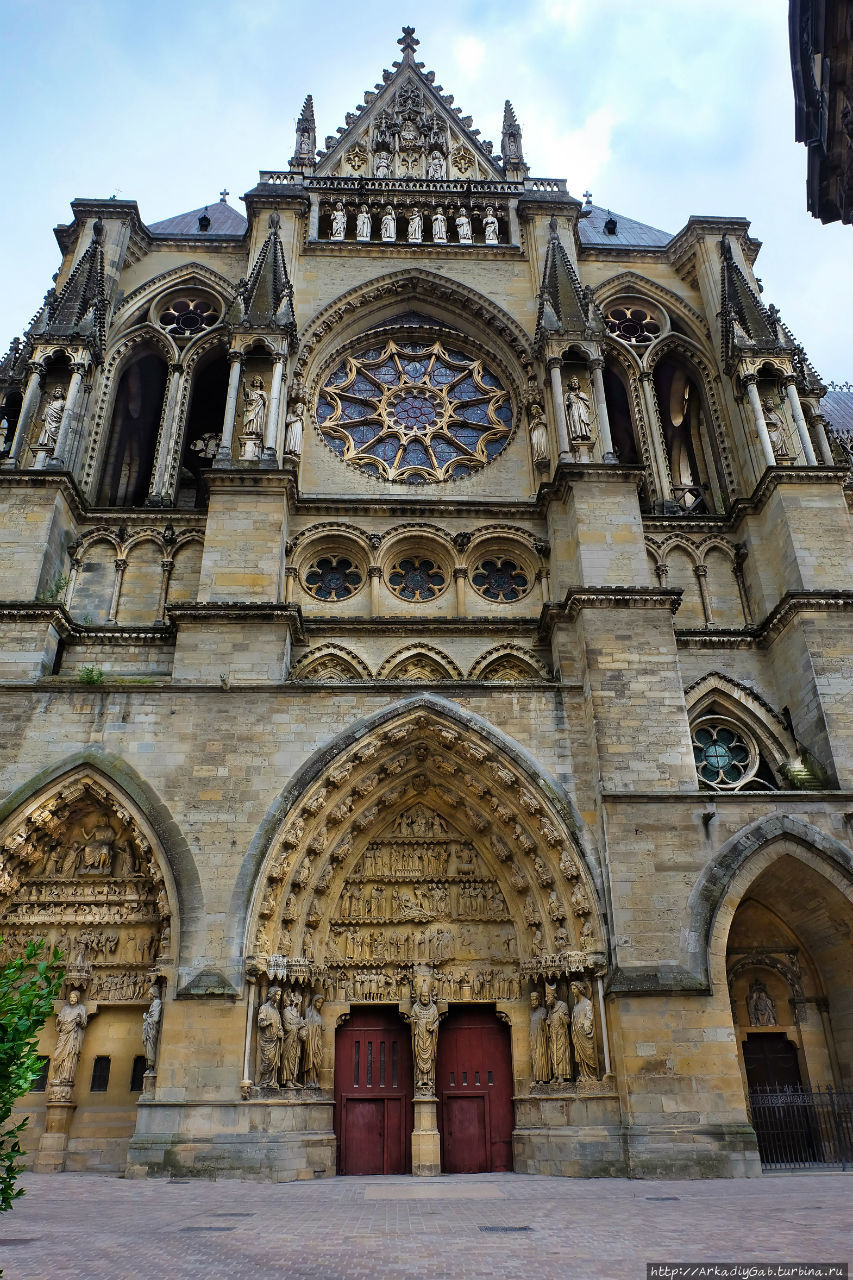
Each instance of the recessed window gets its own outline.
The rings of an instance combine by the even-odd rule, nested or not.
[[[147,1069],[147,1061],[145,1055],[138,1055],[134,1058],[129,1089],[130,1093],[138,1093],[142,1091],[144,1082],[144,1076]]]
[[[447,580],[444,570],[430,558],[413,556],[401,559],[393,565],[388,574],[387,581],[392,592],[401,599],[414,602],[428,601],[438,596],[445,587]]]
[[[43,1056],[39,1058],[38,1072],[30,1088],[30,1092],[43,1092],[46,1090],[50,1066],[50,1057]]]
[[[90,1088],[90,1092],[106,1092],[108,1088],[110,1073],[111,1060],[109,1056],[103,1056],[99,1055],[94,1058]]]
[[[756,744],[738,725],[722,718],[706,717],[693,725],[692,738],[695,764],[701,785],[717,790],[771,790],[775,789],[771,772],[763,760]]]
[[[177,338],[190,338],[212,327],[219,319],[220,309],[212,299],[194,294],[188,293],[171,299],[159,313],[159,325],[170,335]]]
[[[486,599],[497,602],[512,602],[520,599],[527,594],[530,588],[529,575],[513,559],[495,556],[483,559],[475,568],[471,575],[471,581],[476,591]]]
[[[354,594],[363,583],[362,571],[347,556],[330,554],[318,558],[312,563],[304,574],[304,583],[307,590],[317,599],[335,601],[345,599]]]
[[[611,334],[632,345],[648,345],[660,334],[661,327],[657,320],[644,308],[635,306],[630,308],[622,306],[614,306],[606,313],[605,320],[607,327]]]

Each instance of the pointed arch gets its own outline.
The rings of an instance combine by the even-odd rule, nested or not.
[[[378,669],[377,678],[391,680],[457,680],[462,678],[462,671],[454,661],[443,651],[427,644],[411,644],[398,650],[387,658]]]
[[[657,282],[632,271],[626,271],[607,279],[595,287],[594,293],[599,307],[603,310],[610,301],[624,294],[635,294],[639,297],[646,295],[665,309],[671,309],[690,329],[698,339],[707,341],[709,337],[707,326],[702,316],[694,307],[678,294]]]
[[[150,278],[124,297],[114,313],[111,330],[113,336],[119,335],[145,315],[151,303],[163,292],[182,285],[209,289],[219,295],[224,307],[235,297],[236,286],[222,274],[199,262],[192,261],[170,269]]]
[[[799,751],[794,738],[781,716],[754,689],[718,671],[708,673],[685,689],[685,700],[689,719],[692,724],[704,714],[716,709],[744,726],[747,731],[755,736],[774,770],[779,772],[799,755]]]
[[[326,643],[309,652],[295,665],[290,674],[290,680],[331,681],[372,679],[372,673],[366,662],[351,650],[341,645],[333,643]]]
[[[508,681],[514,683],[527,680],[548,680],[552,678],[546,666],[531,650],[515,644],[504,644],[493,647],[479,656],[472,665],[468,674],[470,679],[493,681]]]

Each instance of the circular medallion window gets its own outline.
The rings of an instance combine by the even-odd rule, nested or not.
[[[161,307],[157,318],[160,326],[173,337],[188,339],[214,326],[220,318],[220,305],[210,297],[191,292],[170,297]]]
[[[343,600],[354,594],[364,582],[361,570],[347,556],[330,554],[321,556],[314,560],[303,574],[304,585],[309,593],[318,599],[332,601]]]
[[[700,782],[717,789],[737,789],[752,778],[760,765],[760,757],[755,747],[740,731],[735,725],[720,719],[704,719],[695,725],[693,731],[693,744],[694,758]]]
[[[341,458],[382,479],[419,484],[464,477],[482,468],[505,449],[512,433],[512,406],[502,382],[480,359],[437,342],[388,342],[347,358],[328,377],[317,398],[316,419],[325,441]]]
[[[447,574],[434,560],[424,557],[409,556],[398,560],[388,572],[387,581],[392,592],[401,599],[414,602],[427,601],[435,598],[442,592],[447,583]]]
[[[530,588],[529,574],[512,559],[493,556],[481,560],[474,569],[471,575],[471,582],[475,590],[487,600],[499,602],[512,602],[520,599],[527,594]]]
[[[606,314],[605,321],[610,334],[632,345],[642,346],[650,343],[661,333],[661,326],[651,313],[642,307],[613,306]]]

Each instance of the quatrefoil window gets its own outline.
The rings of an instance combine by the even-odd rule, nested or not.
[[[219,310],[210,299],[189,294],[179,297],[173,298],[160,313],[159,320],[161,327],[172,336],[180,338],[189,338],[215,325],[219,318]]]
[[[318,558],[311,564],[303,576],[306,589],[317,599],[332,601],[345,599],[354,594],[362,584],[363,577],[361,572],[347,556],[324,555]]]
[[[400,559],[392,567],[387,576],[388,584],[393,593],[403,600],[415,602],[431,600],[438,596],[445,587],[447,580],[444,570],[429,558],[412,556]]]
[[[511,602],[521,599],[531,589],[528,574],[515,562],[509,558],[489,557],[481,561],[474,570],[471,576],[471,582],[477,592],[488,600],[499,602]]]
[[[638,346],[649,345],[662,330],[658,322],[648,311],[640,307],[613,306],[605,316],[605,322],[610,333],[629,344]]]
[[[417,484],[464,477],[480,469],[504,450],[512,432],[512,407],[502,382],[480,359],[437,342],[388,342],[346,358],[329,376],[317,399],[317,423],[327,443],[339,456],[378,478]]]
[[[720,719],[707,718],[699,722],[693,729],[693,749],[697,772],[701,782],[715,789],[738,789],[751,779],[758,769],[760,762],[758,751],[752,743],[732,724]]]

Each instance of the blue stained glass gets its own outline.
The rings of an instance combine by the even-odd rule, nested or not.
[[[361,360],[368,361],[380,358],[384,349],[385,348],[375,347],[361,354],[359,358]]]
[[[399,450],[399,441],[395,438],[389,438],[379,441],[370,447],[369,453],[385,462],[389,465],[393,464]]]
[[[486,369],[482,369],[480,373],[481,380],[484,385],[491,388],[502,389],[502,384],[495,375]]]
[[[453,398],[459,400],[465,400],[475,398],[482,398],[483,394],[482,390],[477,385],[471,376],[465,378],[453,388]]]
[[[412,485],[427,483],[427,479],[422,473],[413,472],[404,477],[405,483]]]
[[[470,428],[459,427],[454,429],[454,438],[473,452],[477,449],[482,433]]]
[[[460,463],[452,468],[451,474],[453,478],[461,478],[471,474],[471,468],[466,464]]]
[[[391,386],[396,385],[400,380],[400,375],[396,366],[390,361],[371,370],[375,378],[384,385]]]
[[[348,373],[347,366],[346,364],[341,364],[330,376],[327,381],[332,385],[339,385],[345,381]]]
[[[429,381],[435,386],[442,386],[452,382],[454,378],[458,376],[458,370],[454,370],[450,368],[442,362],[436,361],[430,374]]]
[[[381,473],[378,467],[372,463],[365,463],[362,468],[365,473],[381,479]]]
[[[349,421],[361,419],[370,415],[375,411],[373,406],[360,402],[342,401],[341,417]]]
[[[412,441],[406,448],[404,453],[400,460],[399,464],[399,468],[415,466],[432,469],[433,464],[423,444],[419,441]]]
[[[507,443],[506,439],[497,439],[493,438],[486,441],[484,447],[486,455],[490,460],[499,454],[503,449]]]
[[[477,405],[465,406],[457,410],[457,416],[468,422],[481,423],[484,425],[489,425],[489,418],[488,407],[484,404]]]
[[[398,344],[399,349],[410,354],[420,354],[424,352],[425,348],[422,343],[408,342]]]
[[[420,380],[425,372],[427,367],[427,361],[413,362],[415,361],[404,361],[402,364],[403,371],[409,379],[416,381]]]
[[[439,437],[434,437],[431,443],[432,451],[438,465],[443,466],[453,459],[461,456],[461,452],[455,445],[445,438]]]
[[[445,354],[450,360],[466,367],[470,364],[471,358],[464,353],[446,348],[445,349]]]
[[[317,412],[317,417],[319,424],[325,422],[328,418],[332,416],[335,410],[331,402],[323,396],[318,399]]]
[[[378,387],[369,379],[362,374],[358,374],[349,390],[355,394],[368,397],[377,398],[381,395]]]
[[[360,447],[371,441],[383,430],[379,423],[366,423],[351,428],[348,434],[350,435],[355,445]]]
[[[393,409],[393,415],[396,422],[410,431],[425,431],[435,424],[437,415],[436,408],[430,399],[422,395],[412,394],[394,402]]]
[[[500,405],[496,407],[494,411],[497,418],[507,427],[511,427],[512,423],[512,407],[508,400],[504,400]]]

